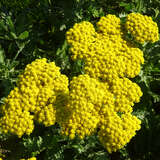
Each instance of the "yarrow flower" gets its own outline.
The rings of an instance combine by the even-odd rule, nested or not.
[[[121,148],[130,141],[130,139],[134,136],[136,131],[140,129],[140,125],[141,121],[137,118],[131,114],[134,101],[136,104],[142,95],[142,93],[138,85],[134,83],[128,79],[117,79],[111,83],[104,82],[100,82],[99,80],[92,78],[86,74],[84,75],[80,75],[77,77],[75,77],[71,80],[70,85],[69,97],[67,105],[64,106],[65,113],[70,112],[66,117],[60,115],[64,112],[59,113],[59,117],[65,117],[60,121],[58,122],[62,128],[62,134],[67,135],[71,139],[75,138],[76,136],[82,139],[86,136],[90,135],[96,132],[98,127],[100,129],[98,133],[100,142],[103,144],[110,153],[117,150]],[[121,112],[121,116],[117,115]]]
[[[59,70],[60,68],[56,66],[54,62],[47,63],[47,59],[38,59],[26,66],[24,73],[19,76],[19,80],[16,87],[13,89],[5,100],[5,104],[1,107],[1,111],[3,115],[0,119],[0,127],[2,132],[9,133],[17,134],[19,138],[24,134],[31,134],[34,128],[34,120],[39,121],[37,122],[42,123],[46,126],[54,125],[56,118],[56,107],[55,103],[56,97],[59,93],[63,92],[64,93],[68,93],[68,78],[64,75],[61,74]]]
[[[110,91],[114,94],[115,102],[115,106],[114,110],[117,112],[128,113],[133,111],[132,107],[134,106],[134,103],[138,103],[140,100],[140,98],[143,94],[140,88],[137,84],[132,82],[132,81],[127,78],[116,78],[118,79],[114,79],[111,84]]]
[[[133,43],[125,38],[128,30],[135,36],[136,40],[140,42],[148,41],[153,42],[158,41],[158,31],[157,24],[150,18],[139,14],[135,15],[130,13],[127,17],[126,24],[122,24],[120,18],[110,14],[104,17],[101,17],[97,24],[97,30],[95,30],[93,25],[89,22],[84,21],[75,25],[66,32],[66,38],[71,47],[70,46],[71,57],[73,60],[80,59],[84,60],[84,69],[86,75],[75,77],[71,82],[67,109],[71,111],[71,114],[67,116],[67,121],[61,123],[62,129],[62,133],[69,136],[72,140],[76,135],[82,138],[89,133],[89,135],[96,131],[96,128],[100,128],[98,133],[100,141],[108,151],[110,153],[119,149],[128,143],[140,128],[141,121],[136,117],[132,115],[134,103],[138,103],[142,94],[140,87],[127,78],[133,78],[140,73],[140,66],[144,63],[143,52]],[[148,23],[151,22],[151,24],[147,29],[144,27],[137,28],[139,25],[144,26],[139,21],[146,19]],[[147,36],[144,37],[140,37],[139,30]],[[95,122],[90,118],[90,114],[98,120]],[[101,88],[97,87],[99,86],[104,86]],[[95,125],[92,127],[93,121]],[[98,103],[95,102],[98,98]],[[91,111],[87,111],[88,108]]]
[[[72,81],[70,83],[70,89],[68,103],[65,107],[66,112],[70,111],[70,114],[64,118],[66,119],[58,122],[61,125],[62,129],[62,133],[68,136],[72,139],[77,135],[79,138],[83,139],[85,136],[90,135],[95,132],[95,128],[96,130],[100,119],[99,118],[99,114],[101,107],[103,103],[110,105],[114,105],[114,100],[113,95],[107,90],[109,85],[100,83],[98,80],[91,78],[87,75],[81,75],[77,77],[74,77]],[[60,117],[62,117],[60,112]]]
[[[127,17],[126,23],[125,26],[128,31],[132,34],[136,41],[137,41],[143,44],[145,42],[151,42],[153,43],[159,40],[159,33],[157,23],[152,20],[152,18],[146,15],[142,15],[139,13],[130,13]]]
[[[109,14],[105,17],[101,17],[97,24],[97,32],[91,23],[85,21],[74,25],[73,28],[69,29],[66,34],[66,38],[68,42],[71,46],[70,50],[72,54],[72,59],[74,60],[79,59],[83,59],[85,63],[84,69],[86,74],[90,75],[91,77],[98,78],[105,80],[110,80],[114,79],[118,77],[125,77],[132,78],[139,74],[140,70],[140,65],[144,63],[143,52],[133,44],[127,41],[124,37],[125,32],[123,26],[121,25],[120,18],[118,18],[114,15]]]
[[[119,18],[114,15],[108,14],[108,15],[101,17],[99,21],[97,23],[98,31],[101,32],[106,35],[107,33],[107,37],[109,35],[121,35],[123,32],[121,30],[122,27],[121,24],[120,18]]]
[[[123,114],[120,116],[118,116],[117,112],[116,112],[111,108],[108,107],[103,115],[103,116],[101,119],[100,131],[98,133],[99,139],[100,141],[107,150],[110,153],[115,152],[119,149],[120,149],[130,141],[133,136],[135,136],[137,130],[141,129],[140,128],[141,121],[135,116],[129,113],[125,114]]]

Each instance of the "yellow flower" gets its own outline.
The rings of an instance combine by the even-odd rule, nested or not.
[[[83,22],[76,24],[66,33],[66,37],[67,41],[71,46],[70,51],[71,51],[73,60],[79,59],[83,59],[85,63],[84,69],[86,74],[87,74],[94,78],[99,78],[105,80],[110,80],[114,79],[118,77],[127,77],[132,78],[139,74],[140,70],[140,65],[144,63],[143,52],[138,48],[130,42],[126,41],[124,37],[125,32],[121,24],[120,19],[113,15],[108,14],[106,17],[102,17],[97,24],[98,32],[95,31],[92,24],[88,22]],[[73,35],[76,35],[81,38],[79,40],[75,39]],[[86,39],[87,36],[87,41]]]
[[[120,115],[122,116],[120,117],[118,116],[116,112],[111,108],[106,109],[112,114],[105,113],[103,118],[102,120],[104,121],[101,121],[100,130],[98,133],[99,139],[100,141],[107,150],[110,153],[115,152],[119,149],[123,148],[123,146],[127,144],[134,135],[135,137],[135,132],[140,129],[140,127],[141,121],[130,113]]]
[[[17,85],[10,93],[5,101],[5,104],[1,107],[1,111],[3,115],[0,119],[0,126],[2,130],[6,133],[11,133],[16,134],[19,138],[25,134],[30,135],[34,129],[34,125],[33,120],[37,120],[38,122],[43,123],[46,127],[54,124],[56,120],[56,108],[55,103],[57,95],[62,92],[66,94],[68,93],[68,78],[64,75],[59,72],[60,68],[56,66],[54,62],[47,63],[47,59],[43,58],[44,59],[38,59],[27,65],[24,71],[19,77]]]
[[[151,17],[144,15],[139,14],[141,13],[131,13],[129,14],[128,14],[125,26],[127,30],[131,32],[131,33],[135,39],[137,41],[141,43],[149,42],[153,43],[159,40],[159,33],[157,23],[153,21]]]

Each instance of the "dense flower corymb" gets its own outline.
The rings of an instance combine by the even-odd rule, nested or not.
[[[134,136],[136,131],[140,129],[140,121],[136,117],[131,115],[132,107],[134,102],[139,102],[139,98],[143,95],[138,85],[127,79],[116,79],[113,83],[101,82],[99,80],[92,78],[88,75],[79,75],[78,77],[74,77],[70,83],[70,87],[69,98],[66,106],[64,106],[65,113],[70,113],[61,120],[57,122],[62,126],[62,134],[69,136],[71,140],[76,136],[82,139],[86,136],[93,134],[99,127],[100,131],[98,132],[99,138],[102,143],[110,153],[117,150],[121,148],[130,141],[130,139]],[[61,118],[62,111],[58,114]],[[119,112],[123,115],[118,116]]]
[[[121,29],[121,22],[119,18],[114,15],[109,14],[104,17],[101,17],[99,21],[97,23],[98,31],[102,32],[103,34],[112,35],[121,35],[123,33]]]
[[[103,84],[97,80],[89,77],[88,75],[81,75],[77,77],[74,77],[72,81],[70,83],[70,88],[68,104],[65,106],[66,112],[70,111],[70,115],[66,116],[64,121],[59,121],[60,126],[61,125],[62,129],[62,133],[69,136],[72,140],[77,134],[78,137],[83,138],[88,135],[91,135],[95,130],[96,129],[100,119],[99,118],[99,113],[101,109],[102,104],[104,103],[109,105],[113,105],[114,104],[114,100],[113,96],[108,90],[108,85],[104,83]],[[60,112],[60,117],[62,117]]]
[[[74,25],[66,34],[67,41],[71,46],[70,50],[72,55],[72,60],[80,59],[84,59],[84,66],[85,74],[75,78],[71,81],[69,97],[67,108],[71,113],[67,118],[65,122],[61,124],[63,134],[68,135],[72,140],[76,135],[82,138],[87,134],[89,129],[90,134],[99,128],[99,139],[109,153],[116,151],[128,143],[140,128],[141,121],[132,114],[134,103],[138,103],[142,94],[140,87],[127,78],[133,78],[140,73],[140,65],[144,63],[143,53],[133,42],[126,40],[126,28],[127,24],[122,24],[120,18],[110,14],[104,17],[101,17],[97,24],[97,32],[90,22],[82,22]],[[94,127],[90,126],[93,122],[88,114],[96,115],[97,120]],[[100,88],[96,84],[96,90],[93,84],[93,78],[96,83],[101,84],[105,89]],[[154,27],[150,29],[153,31],[152,37],[154,34]],[[91,108],[89,113],[86,108]],[[93,86],[87,88],[85,86]],[[98,103],[94,102],[97,100],[98,98]],[[80,80],[84,78],[85,80]]]
[[[47,59],[40,59],[33,62],[27,66],[23,74],[19,78],[17,85],[10,93],[1,109],[2,116],[0,120],[0,126],[2,131],[6,133],[10,132],[15,134],[20,137],[24,134],[30,134],[34,127],[33,121],[35,120],[47,126],[53,125],[56,121],[60,124],[62,133],[72,139],[77,136],[81,139],[98,131],[98,137],[100,141],[109,153],[117,151],[127,144],[140,128],[141,121],[137,117],[132,114],[134,103],[138,103],[142,94],[140,87],[127,78],[132,78],[139,74],[140,70],[140,65],[144,63],[143,52],[132,43],[125,38],[125,27],[137,38],[136,40],[142,43],[146,41],[155,42],[157,37],[157,31],[155,23],[151,23],[153,27],[149,27],[146,32],[142,26],[139,28],[145,35],[143,38],[136,27],[140,25],[140,21],[146,19],[147,22],[152,22],[150,18],[133,13],[127,16],[127,20],[125,25],[122,25],[120,19],[114,15],[108,15],[104,17],[101,17],[97,24],[97,32],[91,23],[85,21],[80,23],[76,23],[66,34],[67,41],[71,45],[70,52],[71,50],[73,60],[79,59],[83,59],[85,63],[85,74],[73,77],[68,87],[68,78],[60,73],[59,68],[53,62],[47,63]],[[151,32],[151,36],[147,33]]]
[[[107,150],[110,153],[114,151],[115,152],[119,149],[120,149],[130,141],[133,136],[135,136],[137,130],[141,129],[140,128],[141,121],[136,117],[129,113],[125,114],[123,114],[120,116],[111,108],[107,108],[106,112],[104,113],[102,118],[101,119],[100,132],[99,130],[98,136],[99,134],[99,139],[100,141]]]
[[[126,23],[125,25],[127,30],[132,34],[136,41],[140,42],[141,43],[147,42],[151,42],[153,43],[159,40],[159,33],[157,23],[153,21],[151,17],[144,15],[142,15],[138,13],[130,13],[127,17]]]
[[[131,113],[133,109],[132,108],[134,105],[134,103],[138,103],[140,100],[140,98],[142,95],[143,94],[139,86],[135,83],[134,83],[130,80],[126,78],[116,78],[118,79],[114,79],[110,85],[110,90],[114,96],[115,100],[115,106],[114,110],[117,112],[127,113]]]
[[[132,78],[139,74],[140,70],[140,65],[144,63],[143,52],[133,44],[127,41],[124,37],[124,30],[121,25],[120,18],[118,18],[114,15],[108,15],[105,17],[101,17],[97,24],[98,31],[96,32],[93,26],[90,22],[85,21],[74,25],[73,28],[69,29],[66,34],[66,38],[68,42],[71,46],[70,50],[72,54],[72,60],[79,59],[83,59],[85,63],[84,69],[86,74],[90,75],[91,77],[98,78],[105,80],[110,80],[114,79],[118,77],[127,77]]]
[[[43,123],[46,127],[54,124],[56,120],[56,110],[55,103],[56,97],[59,93],[63,92],[64,93],[68,93],[68,78],[64,75],[61,74],[59,70],[60,68],[56,66],[54,62],[47,63],[47,59],[37,59],[30,64],[26,66],[25,70],[23,74],[19,76],[19,80],[16,87],[12,90],[6,99],[5,104],[1,107],[1,111],[3,115],[0,120],[0,127],[3,132],[7,133],[9,132],[18,135],[20,138],[24,134],[31,134],[34,128],[33,120],[37,120],[39,123]]]

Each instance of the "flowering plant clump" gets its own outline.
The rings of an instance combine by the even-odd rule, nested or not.
[[[39,123],[43,123],[46,127],[54,124],[56,120],[55,119],[56,110],[54,106],[55,100],[57,95],[61,92],[68,93],[68,78],[64,75],[59,72],[59,68],[56,66],[54,62],[48,63],[46,59],[38,59],[26,66],[24,73],[19,76],[19,80],[16,87],[13,89],[5,100],[5,104],[2,107],[1,111],[3,115],[0,121],[0,125],[2,132],[8,133],[9,132],[18,135],[20,138],[24,134],[31,134],[34,128],[34,124],[33,120],[37,120]]]
[[[158,28],[157,23],[153,21],[151,17],[144,15],[146,16],[139,14],[141,13],[132,13],[128,15],[127,18],[125,26],[128,31],[132,34],[136,41],[140,42],[141,43],[147,42],[151,42],[153,43],[159,40]]]
[[[91,23],[85,21],[74,25],[66,34],[67,42],[71,45],[70,52],[71,50],[73,60],[79,59],[83,59],[85,63],[84,70],[87,75],[80,76],[72,80],[71,83],[70,98],[68,102],[68,108],[72,108],[72,113],[67,119],[67,123],[62,124],[62,132],[72,138],[73,138],[77,135],[82,138],[89,133],[90,134],[95,131],[95,128],[99,128],[98,136],[100,141],[110,153],[121,148],[130,141],[130,140],[140,128],[141,121],[136,117],[132,115],[134,103],[138,103],[142,94],[140,87],[127,78],[133,78],[140,73],[140,65],[144,63],[143,52],[133,43],[125,39],[126,29],[130,30],[128,26],[132,26],[132,31],[135,29],[141,31],[145,28],[137,28],[142,18],[129,25],[130,20],[133,14],[129,14],[125,25],[121,24],[120,19],[115,16],[110,14],[105,17],[101,17],[97,24],[97,32]],[[156,38],[144,39],[144,41],[149,41],[154,42],[158,40],[158,30],[155,23],[150,17],[146,19],[152,21],[152,27],[145,31],[147,35],[151,34],[151,36]],[[98,85],[94,85],[91,81],[95,81],[96,83],[100,83],[103,87],[99,89]],[[89,115],[91,114],[96,117],[97,121],[93,121]],[[132,35],[137,36],[137,42],[139,39],[139,34]],[[95,100],[99,99],[97,104]],[[86,110],[92,108],[88,111]],[[90,82],[90,85],[87,83]]]
[[[143,52],[133,43],[125,38],[126,31],[130,32],[137,41],[141,43],[148,42],[154,42],[158,40],[158,29],[155,22],[149,17],[134,13],[132,13],[127,16],[125,24],[122,24],[120,18],[110,14],[100,18],[96,25],[97,31],[90,22],[84,21],[80,23],[76,23],[73,27],[66,32],[66,38],[69,45],[73,60],[82,59],[85,63],[84,68],[85,74],[73,77],[69,83],[68,77],[60,73],[60,68],[56,66],[54,62],[48,63],[46,58],[38,59],[27,65],[24,72],[20,75],[16,87],[10,93],[1,107],[0,130],[5,133],[11,133],[21,137],[25,134],[30,135],[34,128],[34,120],[47,126],[54,125],[56,121],[61,127],[61,133],[71,139],[78,137],[82,139],[97,132],[99,140],[107,150],[110,153],[114,152],[126,145],[141,127],[141,122],[136,116],[132,115],[134,103],[138,103],[143,93],[138,85],[128,78],[133,78],[139,74],[141,65],[144,63]],[[151,23],[147,28],[144,24],[145,23]],[[33,157],[27,160],[37,160]]]

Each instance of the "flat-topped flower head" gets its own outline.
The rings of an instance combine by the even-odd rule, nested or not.
[[[109,123],[103,123],[107,120],[111,118],[119,119],[119,121],[115,121],[115,124],[122,123],[124,118],[121,118],[126,115],[130,115],[132,111],[132,108],[135,102],[139,102],[139,100],[142,95],[142,93],[138,85],[126,78],[122,79],[116,79],[111,83],[102,82],[96,79],[92,78],[88,75],[84,74],[77,77],[73,77],[70,83],[70,88],[68,101],[66,106],[63,107],[64,110],[58,113],[59,117],[64,117],[58,122],[62,128],[62,134],[69,136],[70,140],[77,136],[82,139],[86,136],[93,134],[96,130],[105,124]],[[127,143],[128,143],[133,135],[133,133],[127,140],[122,143],[121,148]],[[120,118],[117,114],[120,113],[124,115]],[[106,136],[111,133],[105,132]],[[63,113],[70,113],[67,115],[63,115]],[[132,131],[135,133],[135,130]]]
[[[97,25],[99,33],[100,32],[101,32],[106,35],[106,34],[111,35],[120,35],[124,32],[121,31],[121,23],[120,18],[116,17],[115,15],[109,14],[108,15],[101,17],[99,21],[98,21],[96,25]]]
[[[5,100],[5,104],[1,108],[1,112],[3,116],[0,119],[0,124],[2,132],[8,133],[12,133],[20,137],[24,134],[31,134],[34,128],[34,120],[39,121],[37,122],[42,123],[46,126],[50,126],[55,124],[56,120],[56,108],[55,106],[56,96],[63,92],[63,94],[67,94],[69,90],[68,89],[68,78],[60,73],[60,68],[56,66],[54,62],[47,63],[47,59],[43,58],[44,59],[38,59],[27,65],[24,71],[20,76],[16,87],[13,89]]]
[[[68,136],[72,139],[76,136],[77,136],[82,139],[86,136],[90,135],[95,132],[96,129],[99,122],[99,113],[101,109],[102,104],[106,102],[106,105],[113,105],[114,101],[113,95],[107,90],[109,86],[108,87],[107,83],[103,83],[103,84],[97,80],[93,78],[91,78],[87,75],[80,75],[77,77],[75,77],[71,80],[70,85],[69,98],[68,103],[65,108],[66,112],[70,111],[70,115],[65,117],[65,121],[63,118],[61,121],[58,121],[62,128],[62,132],[63,134]],[[61,114],[63,113],[59,113],[59,116],[62,117]]]
[[[143,15],[139,13],[132,13],[128,14],[125,26],[128,31],[132,34],[136,41],[142,43],[142,44],[146,42],[150,42],[153,43],[159,40],[159,32],[158,28],[157,23],[152,20],[152,18],[146,15]]]
[[[140,98],[142,95],[143,94],[139,86],[135,83],[134,83],[130,80],[126,78],[119,78],[114,80],[113,79],[110,90],[114,96],[115,100],[115,107],[114,109],[116,112],[131,113],[133,109],[132,108],[134,105],[134,103],[138,103],[140,100]]]
[[[14,109],[12,105],[12,108],[8,108],[8,110],[6,110],[4,115],[0,120],[0,130],[5,133],[11,133],[17,135],[19,138],[24,134],[30,135],[32,132],[34,128],[33,117],[33,115],[29,114],[31,113],[27,111],[23,111],[20,107],[19,109],[16,108],[16,104],[15,103],[15,107]]]
[[[144,63],[143,52],[138,48],[130,42],[127,41],[124,37],[125,32],[124,28],[121,23],[120,18],[118,18],[114,15],[109,14],[105,17],[101,17],[97,24],[97,32],[91,23],[85,21],[75,25],[66,33],[66,37],[67,41],[71,46],[70,51],[72,55],[72,60],[80,59],[84,60],[84,69],[85,73],[96,79],[101,79],[105,81],[120,77],[124,77],[133,78],[140,73],[140,65]],[[75,38],[75,33],[78,37],[80,38]],[[90,27],[87,32],[87,26]],[[80,32],[76,31],[80,29]]]
[[[100,141],[107,150],[110,153],[115,152],[120,149],[124,147],[131,139],[134,135],[135,136],[137,129],[138,131],[141,127],[140,128],[141,121],[135,116],[129,113],[125,114],[122,114],[120,117],[112,108],[108,108],[103,116],[100,121],[101,121],[100,130],[98,133],[99,139]]]

